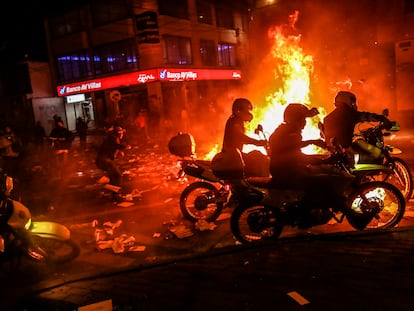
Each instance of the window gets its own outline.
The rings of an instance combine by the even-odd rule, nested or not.
[[[129,69],[137,68],[138,64],[136,44],[134,40],[130,39],[104,46],[94,49],[94,59],[95,72],[97,75]]]
[[[87,20],[86,16],[83,16],[84,12],[79,9],[75,10],[68,11],[58,15],[53,16],[49,20],[49,27],[52,38],[56,38],[73,33],[81,31],[86,28]]]
[[[203,65],[212,66],[217,65],[216,59],[215,44],[213,40],[200,40],[200,51],[202,63]]]
[[[197,14],[198,22],[200,23],[211,24],[213,23],[212,12],[210,5],[207,1],[203,0],[197,0],[196,4],[197,10]]]
[[[63,82],[73,80],[90,77],[92,73],[91,70],[91,63],[89,55],[86,51],[82,51],[68,55],[61,56],[56,59],[57,74],[59,82]]]
[[[222,66],[232,67],[237,65],[236,56],[236,49],[235,45],[227,43],[221,43],[219,44],[218,45],[218,53],[219,65]]]
[[[192,64],[191,42],[189,38],[184,37],[172,36],[163,36],[164,46],[164,59],[166,64],[171,64],[188,65]]]
[[[105,1],[96,1],[92,2],[91,6],[92,18],[94,26],[97,26],[124,19],[130,18],[133,12],[132,8],[132,4],[128,3],[131,1],[125,0],[114,1],[112,0],[107,0]]]
[[[188,19],[188,7],[187,0],[158,0],[158,10],[160,15],[166,15],[183,19]]]
[[[216,26],[218,27],[222,27],[230,29],[234,29],[235,28],[234,23],[233,13],[232,9],[223,5],[221,5],[217,4],[215,9],[216,17]]]

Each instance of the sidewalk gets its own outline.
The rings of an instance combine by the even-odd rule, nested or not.
[[[414,271],[412,267],[414,260],[414,227],[407,227],[398,229],[368,232],[352,232],[285,238],[274,242],[254,245],[227,247],[195,257],[181,259],[145,267],[133,267],[99,276],[91,275],[74,276],[63,284],[52,284],[36,290],[33,295],[21,300],[20,306],[13,310],[77,310],[81,311],[98,310],[237,310],[405,310],[413,310]]]

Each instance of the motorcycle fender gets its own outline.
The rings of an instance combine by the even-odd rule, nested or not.
[[[393,146],[389,146],[388,149],[389,147],[389,153],[392,155],[397,155],[402,154],[402,150],[398,148]]]
[[[11,200],[11,201],[13,205],[13,212],[7,222],[9,226],[13,228],[14,229],[24,229],[26,225],[31,219],[31,217],[29,209],[24,205],[20,202],[15,200]]]
[[[355,164],[355,166],[353,170],[352,171],[353,173],[364,172],[383,172],[388,174],[392,174],[394,173],[393,170],[386,166],[378,164]]]
[[[28,231],[33,235],[34,235],[46,238],[51,238],[61,240],[68,240],[70,237],[70,230],[65,226],[61,224],[53,222],[43,221],[41,222],[33,222],[31,227]]]

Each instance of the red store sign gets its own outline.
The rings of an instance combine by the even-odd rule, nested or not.
[[[57,86],[57,92],[58,96],[66,96],[80,93],[84,93],[132,85],[160,81],[184,81],[207,80],[241,80],[241,71],[239,70],[202,69],[188,69],[164,68],[162,69],[158,69],[148,70],[130,73],[104,78],[85,81]]]

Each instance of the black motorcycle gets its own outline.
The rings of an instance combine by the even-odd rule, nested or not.
[[[199,159],[195,155],[195,143],[191,134],[183,133],[179,133],[171,138],[168,144],[169,151],[174,155],[179,156],[180,170],[176,176],[180,178],[186,175],[193,177],[195,181],[191,182],[182,192],[180,196],[180,209],[184,217],[193,222],[204,220],[208,222],[213,222],[221,215],[224,209],[234,207],[235,202],[231,191],[232,185],[232,181],[227,180],[217,177],[212,169],[212,161]],[[268,176],[268,157],[256,150],[249,153],[245,156],[247,171],[247,176]],[[259,136],[263,129],[260,124],[255,131]]]
[[[281,234],[285,226],[305,228],[326,224],[333,219],[340,224],[346,219],[350,225],[357,230],[394,227],[401,221],[405,211],[405,200],[400,191],[392,184],[382,181],[368,181],[364,180],[367,175],[376,174],[380,171],[385,171],[390,169],[381,165],[360,170],[353,168],[344,150],[338,145],[325,160],[317,167],[318,173],[316,179],[307,188],[299,189],[292,189],[286,188],[282,185],[273,183],[270,178],[254,181],[255,180],[244,181],[243,186],[233,189],[238,202],[231,216],[230,221],[231,230],[234,237],[239,243],[247,243],[259,240],[268,240],[277,239]]]
[[[385,143],[384,138],[391,135],[391,133],[400,131],[400,127],[398,123],[393,120],[391,128],[387,129],[382,122],[380,122],[370,127],[358,130],[359,133],[355,134],[355,139],[354,144],[358,146],[361,151],[356,162],[356,167],[372,164],[381,164],[388,167],[393,171],[390,174],[382,172],[377,175],[370,176],[370,180],[380,180],[385,181],[394,185],[401,191],[406,201],[411,199],[413,192],[413,183],[412,174],[408,165],[403,159],[394,155],[402,153],[402,150],[391,145]],[[388,116],[388,110],[386,108],[383,112],[384,116]]]

